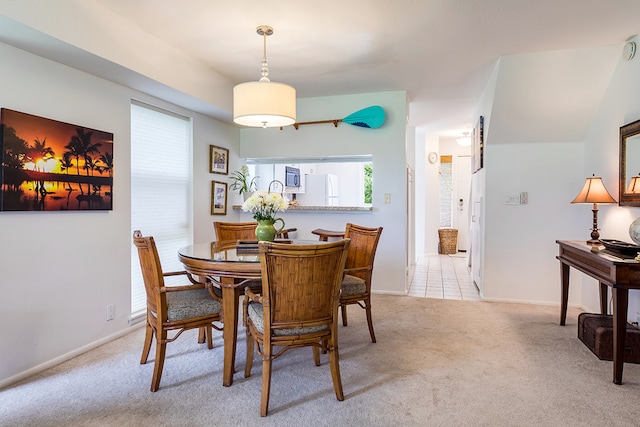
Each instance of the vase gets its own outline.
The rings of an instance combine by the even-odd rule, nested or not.
[[[638,218],[632,222],[629,228],[629,234],[631,238],[636,245],[640,245],[640,217]]]
[[[275,218],[277,219],[258,220],[258,225],[256,228],[255,233],[258,241],[266,241],[273,242],[277,234],[281,232],[284,227],[284,221],[280,218]],[[281,226],[278,230],[274,224],[277,222],[281,222]]]
[[[246,201],[251,197],[252,193],[248,192],[249,191],[245,191],[241,194],[243,195],[243,200]]]

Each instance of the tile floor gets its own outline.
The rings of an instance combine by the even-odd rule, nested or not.
[[[460,252],[454,255],[433,254],[419,258],[415,267],[410,272],[410,287],[407,295],[412,296],[431,298],[481,301],[478,289],[474,283],[467,265],[466,254]]]

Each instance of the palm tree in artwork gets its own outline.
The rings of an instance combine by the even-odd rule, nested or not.
[[[67,152],[63,154],[63,158],[59,159],[61,172],[62,171],[64,171],[67,175],[69,174],[69,170],[73,167],[73,162],[70,153]],[[67,181],[68,190],[72,190],[71,183]]]
[[[38,161],[41,160],[45,161],[54,157],[54,152],[51,147],[46,147],[46,137],[42,140],[36,137],[34,140],[34,144],[29,147],[29,156],[31,160],[34,164],[34,170],[37,170]]]
[[[85,128],[80,127],[76,127],[76,134],[72,136],[69,143],[65,147],[71,155],[73,155],[76,159],[76,167],[78,171],[78,175],[80,175],[79,157],[82,157],[85,163],[83,167],[85,170],[88,177],[90,168],[89,164],[92,162],[90,155],[94,153],[98,153],[101,143],[91,144],[91,138],[94,131],[85,131]],[[88,193],[91,194],[91,185],[88,183]],[[79,186],[82,193],[82,185]]]
[[[78,139],[72,138],[69,143],[65,147],[66,151],[63,156],[70,159],[75,157],[76,175],[80,175],[79,159],[82,154],[80,144]]]
[[[102,155],[101,155],[99,159],[102,162],[103,166],[103,170],[107,171],[110,177],[114,176],[113,175],[113,157],[111,153],[106,153]]]

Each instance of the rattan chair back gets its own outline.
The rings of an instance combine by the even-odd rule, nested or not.
[[[345,231],[345,238],[349,238],[351,242],[345,268],[345,277],[343,281],[340,300],[341,312],[343,326],[348,326],[347,313],[347,305],[357,304],[366,311],[367,322],[372,342],[376,342],[371,313],[371,291],[372,275],[376,251],[382,231],[382,227],[373,228],[347,223]]]
[[[257,295],[247,289],[243,306],[245,324],[247,328],[247,358],[244,377],[250,376],[255,341],[263,362],[261,416],[267,416],[271,378],[271,361],[289,349],[305,346],[312,346],[315,364],[320,366],[320,350],[328,352],[335,394],[338,400],[344,400],[339,367],[337,322],[340,287],[350,239],[325,244],[299,245],[261,242],[259,246],[262,272],[262,295]],[[262,311],[262,318],[257,318],[256,306]]]
[[[146,364],[154,336],[156,341],[156,354],[154,362],[154,370],[150,391],[155,392],[159,387],[162,374],[167,343],[174,341],[185,330],[199,328],[198,342],[203,344],[206,340],[209,349],[213,348],[212,328],[222,329],[212,323],[221,320],[221,308],[220,301],[215,300],[215,294],[211,294],[205,289],[205,285],[197,282],[186,271],[168,272],[163,272],[156,245],[152,236],[144,237],[140,231],[136,230],[133,235],[133,242],[137,248],[147,299],[146,333],[140,364]],[[190,283],[184,286],[165,286],[164,276],[183,276],[188,277]],[[174,337],[168,338],[167,331],[175,331]]]
[[[233,240],[255,240],[256,238],[255,231],[258,224],[257,222],[219,222],[217,221],[213,223],[216,236],[216,240],[220,241]]]

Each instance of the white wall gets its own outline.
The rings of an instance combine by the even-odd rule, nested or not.
[[[288,227],[295,227],[299,230],[296,237],[301,238],[318,239],[310,231],[317,228],[343,230],[347,222],[372,227],[382,226],[383,230],[376,255],[372,287],[375,292],[404,294],[405,278],[406,205],[405,158],[406,96],[404,91],[342,96],[298,99],[297,110],[297,121],[308,121],[341,118],[370,105],[380,105],[385,109],[386,117],[384,125],[377,129],[368,129],[341,123],[337,128],[330,124],[302,126],[296,131],[292,126],[281,130],[277,128],[265,129],[242,129],[240,155],[245,158],[278,157],[314,157],[369,154],[373,155],[373,211],[369,213],[285,212],[282,216]],[[391,193],[391,204],[384,204],[384,193]],[[243,218],[250,220],[250,214],[242,213]]]
[[[422,139],[416,140],[415,198],[416,214],[415,212],[416,255],[420,256],[438,253],[438,245],[439,239],[437,230],[439,226],[439,161],[433,164],[428,161],[427,157],[430,152],[436,152],[440,156],[439,139],[436,135],[425,135]]]
[[[0,386],[17,380],[25,375],[56,363],[127,331],[130,307],[131,231],[136,225],[130,223],[130,103],[133,98],[193,117],[194,153],[194,212],[196,238],[211,240],[213,235],[210,212],[210,186],[214,175],[208,172],[208,145],[213,144],[231,148],[231,167],[238,167],[237,150],[240,132],[234,127],[174,106],[110,82],[0,43],[0,56],[4,65],[0,69],[0,107],[11,109],[114,133],[114,173],[113,210],[100,212],[0,212],[0,282],[3,286],[3,295],[0,299],[0,320],[6,325],[1,342]],[[105,321],[107,304],[115,304],[116,319]],[[237,212],[231,212],[230,218],[238,218]]]
[[[483,295],[488,300],[529,302],[560,305],[560,278],[556,239],[584,240],[589,237],[592,217],[590,206],[570,203],[582,186],[586,177],[594,173],[602,177],[610,192],[617,198],[618,186],[618,137],[619,127],[640,118],[640,84],[637,80],[640,70],[640,62],[637,58],[627,63],[617,56],[617,64],[607,68],[614,69],[596,113],[591,118],[583,141],[562,141],[558,136],[554,138],[554,122],[562,119],[561,113],[550,122],[539,122],[537,126],[545,129],[543,141],[536,141],[536,132],[529,132],[524,136],[530,143],[515,143],[492,133],[488,125],[496,118],[492,116],[495,95],[499,94],[501,105],[513,103],[510,90],[515,77],[504,74],[514,72],[514,58],[510,58],[510,66],[503,70],[499,61],[495,89],[485,92],[480,111],[485,117],[486,136],[484,182],[477,191],[484,191],[485,208]],[[602,237],[629,241],[628,226],[640,213],[640,208],[620,207],[616,205],[600,205],[599,222]],[[591,311],[599,310],[597,283],[592,279],[572,270],[569,303]],[[503,204],[504,192],[528,191],[530,204],[522,206],[507,206]],[[630,292],[629,320],[635,320],[635,312],[640,310],[640,296]],[[558,127],[558,135],[566,134],[565,127]],[[595,51],[596,56],[604,53],[609,54],[601,49]]]
[[[619,158],[619,127],[640,119],[640,57],[636,56],[632,61],[624,61],[619,54],[619,60],[598,111],[587,134],[585,142],[585,160],[582,174],[585,178],[593,173],[602,177],[606,187],[616,200],[618,200]],[[598,217],[601,237],[631,242],[628,230],[630,223],[640,216],[640,208],[600,204]],[[583,285],[583,305],[594,311],[598,310],[599,305],[598,286],[594,280],[581,274]],[[629,306],[628,317],[630,321],[636,321],[636,312],[640,311],[640,295],[635,290],[629,293]],[[581,213],[580,220],[584,228],[591,228],[591,211],[586,206]],[[636,36],[636,44],[640,41]],[[580,186],[574,192],[579,192]]]
[[[485,248],[483,295],[486,300],[499,301],[514,301],[545,304],[558,304],[560,295],[559,266],[555,257],[558,251],[556,240],[586,239],[588,235],[588,221],[590,217],[590,206],[569,204],[584,183],[582,175],[583,143],[519,143],[515,144],[488,144],[486,148]],[[504,195],[511,192],[528,192],[528,205],[504,205]],[[570,291],[570,303],[578,306],[580,299],[579,288],[573,286]]]
[[[472,256],[479,256],[474,277],[484,299],[491,301],[509,301],[559,305],[560,283],[556,239],[581,239],[579,214],[570,203],[584,181],[582,170],[584,152],[582,142],[548,141],[553,132],[553,123],[538,123],[539,127],[545,127],[545,141],[535,141],[535,133],[528,132],[524,137],[517,136],[518,144],[508,139],[510,133],[494,132],[495,106],[499,106],[498,121],[509,106],[520,100],[510,98],[510,90],[518,76],[513,74],[518,71],[517,61],[524,58],[510,57],[506,68],[504,57],[499,61],[480,102],[477,116],[484,116],[484,168],[472,176],[473,199],[482,201],[478,234],[479,248]],[[504,204],[504,195],[508,192],[528,192],[529,203],[525,205],[509,206]],[[578,286],[571,286],[569,304],[580,305],[581,295]],[[509,123],[499,123],[498,130],[510,127]],[[572,276],[572,283],[577,283],[576,278]],[[565,134],[563,127],[559,134]]]

